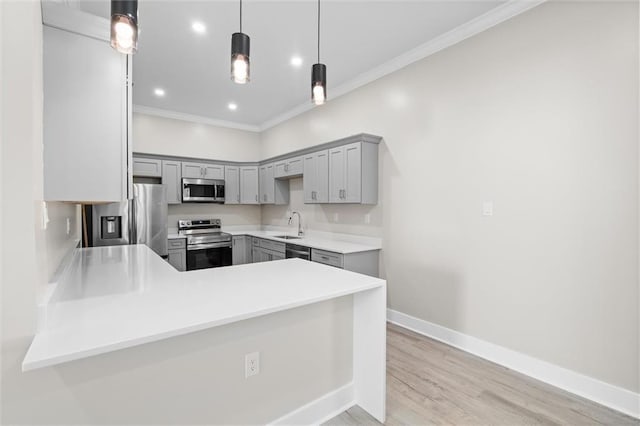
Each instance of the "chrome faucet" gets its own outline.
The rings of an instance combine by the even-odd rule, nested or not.
[[[302,226],[301,219],[301,215],[299,212],[295,211],[293,213],[292,211],[292,216],[290,217],[289,218],[288,224],[291,225],[292,221],[294,215],[298,215],[298,236],[300,237],[304,236],[304,232]]]

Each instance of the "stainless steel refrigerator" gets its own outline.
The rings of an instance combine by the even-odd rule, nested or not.
[[[132,200],[119,203],[112,203],[92,206],[92,240],[93,246],[104,246],[134,244],[145,244],[161,256],[166,258],[168,254],[167,230],[168,212],[166,186],[155,184],[133,184],[134,196]]]

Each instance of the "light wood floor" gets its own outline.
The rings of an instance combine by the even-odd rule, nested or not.
[[[445,424],[468,425],[527,425],[531,424],[560,425],[640,425],[640,421],[462,351],[396,326],[389,324],[387,335],[387,425],[418,425]],[[360,408],[356,406],[325,423],[327,425],[370,425],[379,423]]]

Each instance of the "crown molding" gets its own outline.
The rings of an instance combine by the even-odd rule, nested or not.
[[[435,38],[386,62],[336,87],[331,89],[331,98],[335,99],[376,80],[445,49],[482,32],[531,9],[545,2],[547,0],[510,0],[505,3]],[[315,107],[311,102],[305,102],[258,125],[254,125],[228,121],[154,108],[141,105],[134,105],[134,112],[186,121],[255,132],[262,132],[303,113],[309,111]]]
[[[350,80],[332,89],[330,94],[332,99],[337,98],[356,89],[449,47],[488,29],[511,18],[527,11],[545,2],[547,0],[511,0],[417,47]],[[314,105],[309,102],[297,106],[290,110],[264,122],[259,127],[259,131],[264,131],[294,117],[312,109]]]
[[[215,119],[196,115],[188,114],[167,110],[149,107],[143,105],[133,104],[133,112],[138,113],[172,119],[197,123],[210,125],[219,127],[223,127],[253,132],[259,132],[260,130],[259,126],[235,122]]]
[[[79,34],[103,41],[109,42],[110,38],[110,23],[108,19],[80,11],[77,7],[77,1],[72,0],[56,1],[48,0],[41,3],[42,17],[43,24],[51,27]]]

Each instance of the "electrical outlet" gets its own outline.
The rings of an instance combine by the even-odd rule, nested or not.
[[[71,222],[70,218],[66,218],[66,234],[69,235],[70,235],[71,231]]]
[[[339,218],[339,217],[338,213],[334,213],[334,214],[333,218],[334,222],[338,222]]]
[[[371,222],[371,216],[368,212],[366,215],[365,213],[364,219],[364,223],[366,224],[370,224]]]
[[[260,356],[259,352],[254,352],[245,355],[245,378],[255,375],[259,374],[260,370],[260,364],[259,366]]]

